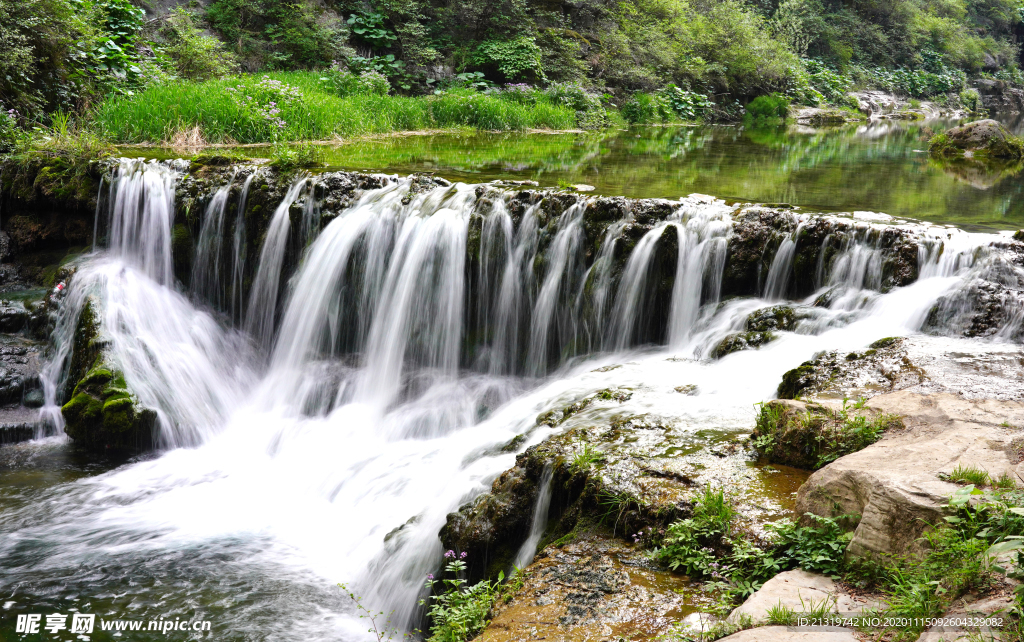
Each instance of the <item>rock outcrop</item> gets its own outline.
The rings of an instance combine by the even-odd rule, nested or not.
[[[876,396],[867,404],[871,409],[902,415],[906,430],[890,432],[880,441],[860,451],[845,456],[814,473],[797,493],[797,514],[809,513],[825,516],[861,515],[847,553],[852,556],[897,555],[920,552],[923,545],[919,539],[926,528],[942,523],[947,502],[958,486],[941,478],[958,466],[981,468],[994,479],[1003,476],[1017,479],[1020,457],[1011,445],[1024,434],[1024,403],[1017,401],[968,400],[952,394],[919,394],[910,389]]]
[[[1014,114],[1024,111],[1024,90],[1014,87],[1005,81],[990,79],[977,79],[972,82],[972,87],[978,91],[983,107],[991,112],[1003,114]]]

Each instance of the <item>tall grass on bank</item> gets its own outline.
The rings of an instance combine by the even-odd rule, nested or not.
[[[198,127],[207,142],[263,143],[277,141],[318,140],[355,135],[465,126],[489,130],[520,130],[530,128],[568,129],[576,126],[576,113],[570,108],[542,98],[531,104],[525,104],[496,95],[481,94],[471,90],[452,90],[436,96],[414,97],[362,94],[338,96],[329,79],[315,72],[279,72],[258,76],[234,77],[197,83],[177,82],[154,86],[137,95],[116,97],[100,106],[94,114],[93,125],[100,135],[114,143],[128,144],[171,140],[176,132]]]

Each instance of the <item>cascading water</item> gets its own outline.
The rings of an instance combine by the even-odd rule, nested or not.
[[[653,224],[624,257],[630,217],[587,232],[588,201],[581,199],[552,216],[539,198],[513,211],[510,195],[459,185],[417,191],[410,180],[388,179],[382,188],[358,192],[348,207],[322,225],[310,177],[296,179],[272,216],[261,246],[241,331],[226,327],[177,290],[170,267],[175,165],[125,161],[111,180],[107,248],[82,261],[59,311],[54,356],[45,373],[48,411],[56,417],[80,316],[89,308],[96,315],[107,355],[145,406],[155,410],[161,455],[43,491],[0,515],[0,563],[6,571],[0,585],[17,605],[124,610],[128,603],[148,616],[201,617],[239,638],[286,640],[366,639],[365,630],[335,582],[352,583],[375,610],[393,611],[392,623],[413,628],[426,574],[437,570],[443,555],[437,535],[449,512],[485,490],[516,458],[501,448],[521,434],[520,452],[556,431],[536,421],[538,413],[609,386],[631,387],[635,394],[620,406],[625,414],[665,409],[693,428],[750,429],[752,403],[771,397],[782,374],[822,349],[856,350],[881,337],[918,332],[930,310],[993,264],[985,249],[993,236],[945,233],[924,242],[917,282],[883,293],[875,286],[873,249],[853,242],[822,266],[820,282],[862,293],[859,306],[814,308],[816,322],[760,348],[709,361],[694,360],[712,338],[736,328],[751,310],[771,304],[767,299],[719,299],[734,208],[707,197],[684,198],[671,216]],[[638,329],[647,310],[651,263],[670,233],[678,246],[660,344]],[[238,301],[245,271],[244,195],[232,228],[231,300]],[[227,236],[227,213],[216,192],[201,226],[215,249],[213,228]],[[673,392],[677,382],[700,381],[699,396]],[[542,487],[533,520],[536,532],[547,513]],[[304,246],[313,237],[293,269],[287,248]],[[787,292],[781,274],[766,298]]]

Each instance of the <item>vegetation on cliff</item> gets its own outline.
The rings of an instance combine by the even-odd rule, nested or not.
[[[782,117],[785,103],[849,105],[848,91],[857,87],[877,87],[915,97],[939,96],[959,103],[967,75],[986,75],[1013,83],[1024,81],[1018,68],[1017,34],[1023,27],[1019,0],[894,2],[882,8],[867,2],[839,4],[814,0],[691,2],[676,0],[586,1],[555,4],[526,0],[443,2],[436,0],[352,1],[213,0],[205,4],[170,2],[149,13],[134,0],[1,0],[0,19],[0,152],[15,147],[15,130],[50,125],[49,115],[63,109],[91,126],[94,107],[96,128],[117,141],[169,141],[177,131],[198,127],[206,140],[274,140],[453,125],[503,129],[604,125],[608,109],[635,123],[739,117],[750,100],[772,95],[752,104],[752,114],[765,107]],[[283,102],[257,95],[263,73],[301,92]],[[381,99],[384,93],[438,97],[436,102]],[[237,132],[224,126],[230,117],[242,120]],[[487,94],[471,100],[466,91]]]

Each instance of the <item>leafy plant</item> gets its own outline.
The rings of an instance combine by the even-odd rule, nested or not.
[[[787,117],[790,102],[789,98],[780,94],[760,95],[746,105],[746,115],[756,123],[766,123],[774,121],[783,120]]]
[[[166,36],[169,42],[164,48],[164,52],[172,59],[175,73],[182,78],[199,81],[230,75],[238,66],[232,54],[226,50],[218,39],[206,35],[195,24],[192,15],[184,9],[177,8],[170,13],[167,21]]]
[[[362,602],[362,597],[358,596],[346,585],[342,583],[339,585],[346,593],[353,602],[360,613],[360,619],[368,619],[371,625],[367,632],[373,634],[378,642],[383,642],[392,640],[398,633],[397,627],[393,626],[391,622],[390,617],[394,612],[386,616],[383,622],[378,622],[379,618],[386,615],[383,611],[374,612],[365,606]]]
[[[474,61],[477,65],[492,66],[507,80],[515,80],[530,76],[545,79],[541,63],[541,50],[532,37],[522,36],[511,40],[491,40],[481,43],[477,48]]]
[[[298,169],[306,169],[324,166],[323,153],[320,147],[308,142],[295,144],[277,144],[273,147],[270,164],[271,166],[281,170],[288,171]]]
[[[460,576],[466,571],[465,552],[458,557],[454,551],[448,550],[445,555],[448,560],[444,570],[446,577],[441,580],[435,580],[432,574],[427,576],[426,587],[430,591],[428,617],[431,623],[431,634],[427,642],[466,642],[487,625],[486,617],[496,599],[500,593],[500,584],[504,579],[504,573],[500,573],[498,581],[493,583],[485,580],[471,586],[467,586],[467,581]],[[427,605],[428,600],[421,600],[420,605]]]
[[[897,416],[883,413],[872,417],[851,414],[851,410],[863,409],[863,401],[851,408],[848,400],[844,399],[842,407],[837,411],[821,406],[810,406],[802,414],[778,402],[760,404],[753,434],[753,447],[763,456],[771,461],[812,469],[817,469],[844,455],[860,450],[880,439],[884,431],[902,424]]]
[[[580,441],[577,447],[571,466],[574,471],[583,472],[589,470],[592,465],[603,460],[603,455],[588,443]]]
[[[398,37],[384,26],[384,18],[383,14],[362,12],[363,13],[351,14],[347,22],[350,26],[351,31],[356,37],[377,49],[383,49],[389,47]]]

